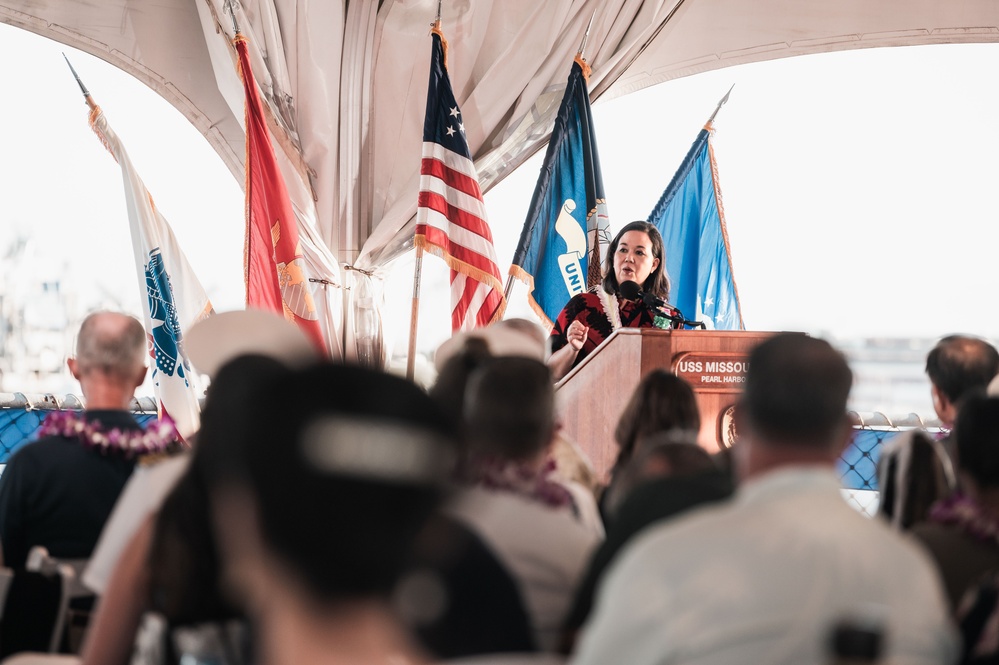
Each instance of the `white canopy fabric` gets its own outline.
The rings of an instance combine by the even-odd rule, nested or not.
[[[736,64],[835,50],[903,45],[999,41],[999,2],[991,0],[690,0],[444,0],[443,29],[450,43],[449,70],[484,191],[499,181],[545,144],[573,58],[592,17],[585,55],[593,70],[590,80],[591,97],[615,97],[676,78]],[[235,5],[239,28],[251,39],[254,71],[274,119],[273,128],[286,157],[285,174],[304,229],[306,253],[328,270],[330,282],[351,287],[343,297],[328,294],[329,332],[344,341],[343,355],[381,362],[378,276],[388,263],[412,245],[430,48],[429,27],[436,13],[437,0],[246,0]],[[244,147],[242,95],[229,44],[234,28],[220,0],[0,0],[0,20],[95,54],[139,78],[181,111],[206,137],[242,183]]]

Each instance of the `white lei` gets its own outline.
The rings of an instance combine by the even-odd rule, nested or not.
[[[609,294],[598,286],[596,292],[603,308],[605,316],[607,317],[611,325],[612,333],[621,327],[621,319],[618,300],[615,294]]]

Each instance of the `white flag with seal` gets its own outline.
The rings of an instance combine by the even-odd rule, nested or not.
[[[166,416],[173,420],[180,434],[186,439],[196,432],[200,426],[199,387],[184,349],[183,332],[213,313],[213,309],[205,291],[188,262],[167,221],[156,207],[151,196],[135,170],[126,152],[99,107],[95,106],[90,115],[91,127],[121,167],[132,240],[150,356],[153,362],[152,379],[161,417]]]

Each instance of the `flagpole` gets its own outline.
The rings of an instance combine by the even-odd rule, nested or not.
[[[95,109],[97,105],[93,100],[90,93],[80,78],[75,69],[64,52],[63,53],[64,58],[79,86],[87,104],[91,110]]]
[[[423,249],[422,245],[417,245],[414,269],[414,282],[411,312],[411,316],[406,378],[413,382],[415,374],[415,364],[417,341],[417,334],[422,273]],[[435,29],[440,30],[441,26],[442,0],[438,0],[435,21],[433,25]]]
[[[514,278],[512,274],[508,275],[506,283],[504,290],[504,297],[508,302],[512,294],[513,284]]]
[[[591,16],[586,29],[580,45],[576,55],[581,59],[585,58],[584,57],[584,53],[591,27],[595,16],[595,12]]]
[[[235,37],[241,34],[241,33],[235,13],[236,13],[236,8],[232,0],[225,0],[223,7],[223,11],[229,14],[233,27]]]
[[[417,333],[421,285],[423,254],[423,247],[418,245],[416,248],[416,256],[414,272],[414,283],[411,314],[411,321],[407,362],[407,379],[414,380]]]
[[[731,92],[735,84],[734,83],[718,103],[715,109],[705,124],[705,127],[710,127],[718,113],[721,109],[723,105],[727,103]]]

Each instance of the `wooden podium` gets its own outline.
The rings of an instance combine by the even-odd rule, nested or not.
[[[703,447],[712,452],[729,445],[735,430],[730,428],[731,410],[741,392],[746,366],[746,358],[750,350],[773,333],[767,332],[689,330],[665,330],[641,328],[620,328],[558,383],[556,389],[564,420],[564,431],[590,459],[601,480],[605,481],[617,455],[613,434],[620,415],[642,377],[654,369],[661,368],[679,375],[690,383],[696,394],[702,422],[698,440]]]

